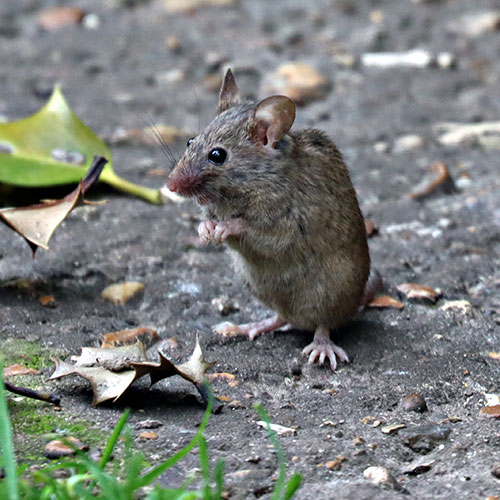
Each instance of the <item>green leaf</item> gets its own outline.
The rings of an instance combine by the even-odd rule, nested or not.
[[[116,175],[112,168],[110,150],[103,141],[72,112],[59,87],[56,86],[52,95],[46,104],[34,115],[14,122],[0,123],[0,181],[8,184],[27,187],[45,187],[78,182],[84,177],[92,162],[93,156],[102,156],[109,160],[101,175],[100,180],[120,190],[140,197],[152,203],[162,204],[162,197],[160,191],[137,185],[123,179]]]

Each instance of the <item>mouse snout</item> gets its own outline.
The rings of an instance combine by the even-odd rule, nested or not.
[[[177,193],[180,195],[188,195],[192,193],[195,189],[201,182],[200,177],[191,173],[187,172],[172,172],[169,176],[167,180],[167,186],[169,190]]]

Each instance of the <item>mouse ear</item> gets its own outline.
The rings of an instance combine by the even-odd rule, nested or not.
[[[231,69],[228,69],[225,75],[220,91],[219,97],[219,101],[217,107],[217,114],[221,113],[234,105],[239,103],[241,99],[238,87]]]
[[[255,108],[253,122],[251,129],[252,139],[266,145],[268,144],[275,149],[277,144],[290,129],[295,119],[295,105],[288,97],[282,96],[271,96],[261,101]]]

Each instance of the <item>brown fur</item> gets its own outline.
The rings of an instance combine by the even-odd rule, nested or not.
[[[277,311],[283,319],[299,328],[313,330],[320,324],[333,328],[349,320],[359,308],[369,272],[370,262],[364,225],[355,192],[341,154],[333,143],[323,132],[313,129],[290,132],[277,143],[275,149],[256,142],[252,137],[256,103],[237,101],[232,88],[231,106],[227,107],[229,100],[224,100],[223,109],[203,133],[194,139],[171,174],[169,180],[187,177],[198,181],[188,194],[207,204],[202,207],[205,216],[219,222],[240,217],[245,223],[245,235],[230,236],[227,241],[233,252],[237,267],[254,294],[269,307]],[[208,153],[215,147],[223,147],[228,154],[224,165],[213,165],[208,160]]]

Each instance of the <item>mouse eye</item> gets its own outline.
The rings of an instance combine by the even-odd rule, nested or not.
[[[189,139],[188,140],[186,146],[189,147],[192,143],[194,141],[194,137],[193,137]]]
[[[210,152],[208,156],[208,159],[211,163],[219,165],[224,163],[226,159],[227,155],[226,151],[222,148],[215,148],[210,151]]]

